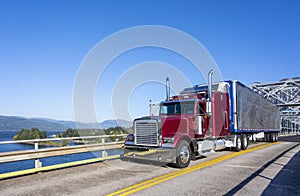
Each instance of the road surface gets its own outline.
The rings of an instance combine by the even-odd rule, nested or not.
[[[120,194],[147,195],[254,195],[300,195],[300,136],[293,137],[284,137],[280,138],[281,142],[259,149],[254,149],[258,146],[267,144],[261,142],[249,145],[255,150],[240,154],[229,151],[220,151],[203,158],[193,161],[189,167],[185,169],[177,169],[169,167],[162,167],[124,162],[118,159],[102,162],[58,170],[8,179],[0,180],[0,195],[105,195],[109,194],[116,195]]]

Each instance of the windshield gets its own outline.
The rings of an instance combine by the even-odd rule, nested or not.
[[[161,104],[160,109],[160,114],[165,115],[182,114],[193,114],[194,112],[194,108],[195,102],[173,102],[171,103],[165,103]]]

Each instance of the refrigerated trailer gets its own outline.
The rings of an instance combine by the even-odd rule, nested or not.
[[[279,108],[274,104],[270,101],[264,98],[249,88],[237,81],[226,81],[229,83],[230,87],[229,91],[231,104],[230,105],[231,116],[230,117],[231,129],[231,133],[240,133],[251,134],[263,132],[267,136],[266,139],[268,141],[274,141],[278,140],[278,134],[277,134],[280,130],[280,115]]]
[[[280,130],[280,115],[278,107],[238,81],[235,80],[212,83],[212,76],[213,72],[211,71],[208,78],[208,84],[197,85],[183,89],[179,95],[174,96],[170,96],[170,86],[169,79],[166,80],[166,100],[159,103],[159,114],[156,116],[148,116],[135,119],[133,123],[133,133],[128,135],[124,144],[124,154],[121,156],[123,160],[138,162],[166,164],[171,163],[175,166],[180,168],[187,167],[192,160],[200,156],[205,156],[212,152],[226,148],[237,151],[248,149],[249,138],[253,139],[262,138],[266,141],[275,143],[278,139],[278,134]]]

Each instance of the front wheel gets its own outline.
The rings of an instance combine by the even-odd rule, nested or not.
[[[181,140],[176,150],[176,162],[175,166],[179,168],[184,168],[188,166],[190,162],[191,158],[191,152],[190,147],[188,143],[188,142],[183,140],[182,142]]]

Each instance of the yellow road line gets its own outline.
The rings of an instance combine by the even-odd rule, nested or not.
[[[151,179],[128,187],[112,193],[107,195],[108,196],[121,195],[128,195],[139,191],[161,183],[182,175],[187,174],[200,169],[207,167],[226,160],[237,156],[257,150],[276,144],[280,143],[278,142],[274,142],[276,143],[271,143],[265,144],[250,148],[246,150],[229,154],[209,161],[199,164],[186,168],[157,177]]]
[[[104,157],[100,158],[96,158],[85,160],[72,162],[60,164],[48,166],[43,167],[24,170],[0,174],[0,179],[9,178],[24,175],[32,174],[34,173],[46,171],[58,169],[75,166],[80,165],[97,162],[111,159],[115,159],[120,157],[120,155],[114,155],[112,156]]]

